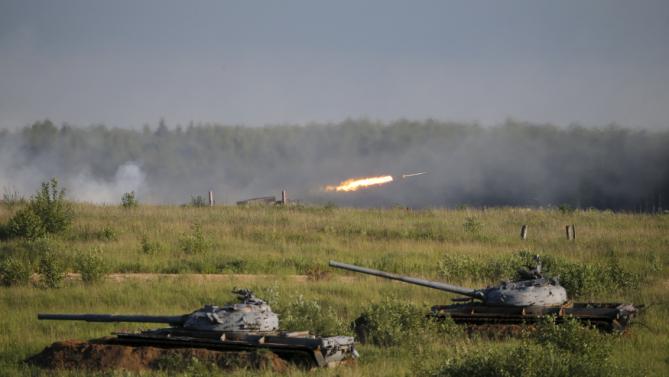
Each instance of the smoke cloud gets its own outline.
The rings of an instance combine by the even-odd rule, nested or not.
[[[71,196],[79,201],[106,204],[118,203],[122,195],[129,192],[134,192],[138,195],[142,195],[144,187],[145,175],[137,164],[133,162],[128,162],[119,166],[112,180],[98,179],[89,172],[81,173],[64,183],[70,188]]]
[[[0,132],[0,187],[15,188],[25,194],[32,194],[42,181],[56,176],[67,189],[72,200],[100,203],[119,203],[123,193],[134,191],[142,203],[188,203],[192,197],[214,191],[218,203],[230,203],[257,196],[277,195],[286,188],[290,198],[309,203],[331,203],[350,206],[407,206],[417,208],[464,206],[542,206],[568,204],[572,206],[634,210],[666,209],[669,189],[669,131],[631,130],[615,126],[596,128],[537,125],[510,121],[495,127],[432,121],[415,122],[403,120],[387,124],[361,120],[348,120],[338,124],[253,128],[207,125],[171,128],[164,124],[143,130],[111,129],[101,126],[82,128],[67,126],[57,127],[47,120],[15,132]],[[353,192],[327,192],[323,188],[351,178],[392,174],[395,180],[380,186]],[[428,174],[401,179],[401,174],[423,172]]]

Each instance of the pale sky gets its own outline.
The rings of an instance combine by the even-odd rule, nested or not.
[[[624,126],[669,129],[669,0],[482,1],[316,1],[184,1],[0,0],[0,128],[17,128],[44,118],[83,126],[98,123],[122,127],[139,127],[146,122],[155,125],[162,116],[171,125],[204,122],[256,125],[284,123],[335,122],[352,116],[381,120],[429,118],[497,124],[509,117],[521,120],[567,124],[601,125],[616,122]]]

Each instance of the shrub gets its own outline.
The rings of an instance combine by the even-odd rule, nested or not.
[[[454,334],[461,330],[451,319],[447,318],[442,320],[428,319],[425,315],[425,309],[407,302],[386,299],[378,303],[372,304],[353,322],[353,326],[360,342],[369,343],[381,346],[392,346],[424,336],[433,337],[435,332]]]
[[[28,239],[36,239],[48,233],[59,233],[65,230],[71,224],[73,216],[73,212],[70,204],[65,201],[64,197],[65,193],[64,189],[59,190],[57,181],[54,177],[51,181],[42,183],[42,187],[31,199],[28,206],[17,211],[14,215],[4,227],[3,233],[9,237],[20,237]]]
[[[295,331],[307,330],[319,335],[334,335],[342,332],[345,328],[343,323],[332,309],[323,308],[319,302],[314,300],[305,300],[301,294],[280,311],[281,317],[281,324],[285,329]]]
[[[592,329],[587,328],[575,320],[568,320],[558,326],[550,317],[540,324],[538,330],[531,336],[525,339],[518,345],[469,352],[463,355],[449,358],[442,366],[425,374],[429,376],[440,377],[477,376],[525,376],[529,377],[588,376],[616,376],[626,374],[610,362],[611,345],[607,337]]]
[[[19,237],[32,240],[42,237],[47,233],[43,222],[40,218],[29,206],[16,212],[14,215],[4,227],[4,232],[9,237]]]
[[[482,264],[475,261],[472,257],[464,255],[454,256],[446,254],[438,263],[439,274],[445,279],[452,282],[456,282],[461,281],[467,278],[478,279],[482,277]]]
[[[564,351],[552,346],[540,346],[532,342],[524,342],[516,346],[505,346],[500,348],[477,351],[455,358],[449,358],[444,365],[434,371],[427,373],[428,376],[437,377],[462,377],[467,376],[494,377],[498,376],[519,377],[610,377],[623,375],[620,371],[605,360],[589,354],[576,354]]]
[[[205,198],[200,195],[196,195],[198,196],[192,196],[190,202],[190,206],[195,207],[203,207],[207,206],[207,204],[205,200]]]
[[[179,241],[180,247],[183,252],[190,254],[198,254],[203,253],[209,250],[211,246],[211,242],[204,236],[201,225],[199,224],[193,224],[191,234],[184,234],[182,238]]]
[[[565,287],[570,297],[578,297],[598,290],[604,283],[604,281],[600,280],[601,276],[598,276],[598,272],[594,265],[584,264],[564,263],[551,270],[559,276],[561,285]]]
[[[152,255],[156,254],[163,250],[163,245],[160,243],[156,241],[150,241],[147,236],[143,235],[140,241],[141,247],[141,249],[140,247],[142,253]]]
[[[575,208],[569,204],[561,204],[558,206],[558,210],[563,214],[571,214],[575,212]]]
[[[482,224],[480,221],[473,217],[467,217],[463,225],[465,231],[472,234],[477,235],[478,235],[482,228]]]
[[[99,233],[99,239],[107,241],[114,241],[118,240],[118,235],[116,231],[112,228],[108,227],[104,227]]]
[[[92,283],[100,281],[103,279],[107,272],[107,267],[101,255],[101,249],[97,248],[87,253],[82,253],[77,256],[75,263],[77,271],[81,274],[82,281],[86,283]]]
[[[553,345],[562,350],[575,353],[598,355],[604,359],[611,350],[610,344],[606,343],[606,337],[594,329],[584,326],[582,322],[572,318],[569,318],[558,324],[553,317],[547,317],[539,323],[537,330],[533,334],[534,339],[540,344],[545,345]]]
[[[65,264],[56,252],[51,249],[43,251],[39,261],[38,271],[41,275],[40,282],[41,286],[47,288],[57,288],[61,286],[66,275],[65,268]]]
[[[129,209],[138,207],[139,204],[134,191],[130,192],[127,192],[122,195],[121,200],[121,207]]]
[[[69,227],[73,219],[73,211],[71,205],[65,201],[65,189],[58,189],[58,182],[54,177],[51,181],[42,183],[42,187],[31,200],[28,207],[41,219],[44,228],[47,233],[58,233],[62,232]]]
[[[29,282],[32,271],[30,264],[28,261],[14,257],[8,257],[0,262],[0,283],[4,286],[26,285]]]

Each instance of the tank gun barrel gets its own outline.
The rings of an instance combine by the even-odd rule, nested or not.
[[[158,316],[136,315],[121,315],[99,314],[47,314],[41,313],[37,315],[39,320],[73,320],[91,322],[130,322],[153,323],[166,323],[172,325],[181,325],[186,321],[185,316]]]
[[[484,300],[486,296],[481,291],[463,287],[417,278],[410,277],[392,273],[357,266],[334,261],[330,261],[329,266],[342,269],[376,276],[393,280],[396,280],[411,284],[418,285],[449,292],[464,295],[472,298]]]

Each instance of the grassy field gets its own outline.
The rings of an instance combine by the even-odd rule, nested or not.
[[[450,295],[437,291],[328,269],[329,258],[386,270],[478,287],[509,277],[515,263],[527,255],[540,254],[556,266],[580,300],[633,302],[651,305],[630,332],[621,336],[605,336],[603,342],[612,347],[605,362],[636,375],[669,375],[669,215],[620,214],[604,211],[568,211],[509,208],[411,211],[404,209],[358,209],[319,207],[228,207],[202,208],[167,206],[141,206],[133,209],[77,204],[75,222],[65,234],[46,241],[71,272],[75,272],[78,255],[94,252],[102,258],[107,272],[183,274],[146,280],[131,279],[85,284],[78,280],[67,280],[62,288],[43,289],[33,285],[0,287],[0,375],[30,376],[42,373],[20,363],[23,359],[55,341],[69,338],[88,338],[106,335],[119,325],[46,322],[37,322],[36,312],[186,313],[206,303],[222,303],[232,300],[232,286],[249,286],[268,298],[278,312],[293,320],[286,327],[304,326],[323,332],[351,333],[348,323],[380,302],[406,302],[426,312],[430,305],[449,302]],[[395,375],[434,374],[441,364],[453,358],[502,350],[525,342],[521,339],[494,340],[483,337],[467,337],[451,329],[447,332],[422,333],[391,346],[360,345],[361,359],[356,367],[319,371],[315,375]],[[41,242],[10,240],[0,242],[0,259],[10,256],[36,267]],[[189,273],[229,274],[229,277],[205,282]],[[564,225],[575,224],[577,240],[566,241]],[[0,206],[0,224],[7,221],[13,210]],[[528,240],[519,239],[520,225],[528,224]],[[235,274],[267,275],[257,279],[243,278]],[[238,375],[256,375],[258,371],[236,371]],[[294,319],[296,314],[308,314],[302,322]],[[293,279],[295,275],[307,275],[307,279]],[[293,370],[289,374],[300,375],[305,371]],[[181,374],[197,374],[203,371],[193,370]],[[153,374],[174,374],[167,371]]]

